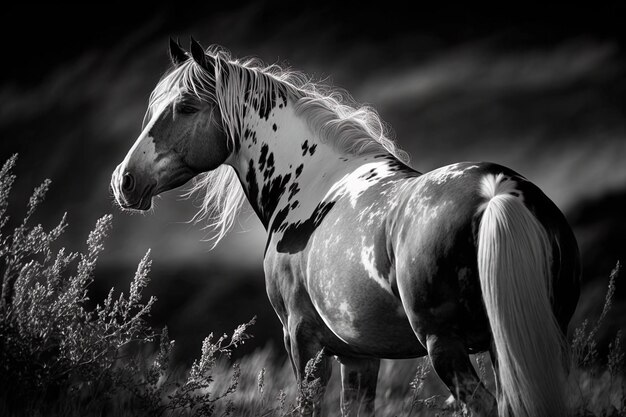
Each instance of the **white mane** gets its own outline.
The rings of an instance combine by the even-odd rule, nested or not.
[[[191,59],[174,68],[160,80],[151,95],[146,120],[158,114],[182,92],[192,93],[202,100],[217,102],[232,149],[236,137],[241,137],[243,126],[241,116],[246,99],[270,100],[271,93],[287,95],[295,104],[296,112],[304,116],[314,131],[319,131],[321,139],[333,144],[345,152],[352,154],[362,154],[385,150],[404,162],[408,161],[407,153],[399,149],[389,135],[389,131],[373,108],[357,105],[347,93],[312,81],[301,73],[286,70],[277,65],[266,66],[257,59],[236,60],[231,58],[230,54],[219,47],[214,46],[207,49],[207,54],[215,58],[215,74],[211,74]],[[232,226],[245,197],[235,171],[229,166],[223,165],[216,170],[198,175],[194,180],[192,187],[184,196],[200,195],[202,202],[199,210],[192,220],[196,222],[206,219],[208,223],[206,227],[214,229],[214,246],[218,243]]]

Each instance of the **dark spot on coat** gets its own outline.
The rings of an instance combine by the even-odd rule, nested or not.
[[[247,127],[246,128],[244,131],[244,136],[243,134],[244,140],[248,140],[249,138],[255,145],[257,142],[256,132]]]
[[[336,203],[332,201],[330,202],[322,202],[318,204],[309,218],[303,221],[281,225],[273,223],[268,240],[271,239],[272,233],[280,228],[283,232],[283,237],[278,241],[276,249],[280,253],[284,253],[295,254],[305,249],[313,232],[318,228],[326,216]]]
[[[250,159],[249,164],[248,171],[246,175],[246,180],[248,192],[248,199],[252,205],[256,205],[258,198],[258,185],[256,179],[256,173],[254,167],[254,163],[252,159]]]
[[[286,191],[286,185],[291,178],[291,174],[284,175],[286,176],[279,175],[266,181],[265,182],[261,191],[261,202],[263,217],[261,220],[266,224],[276,208],[279,202],[281,197]]]
[[[302,172],[303,168],[303,164],[300,164],[296,169],[295,174],[296,172],[296,178],[300,176]]]
[[[413,174],[417,172],[412,169],[396,158],[395,156],[389,154],[387,155],[382,155],[383,159],[387,160],[387,165],[391,172],[404,172]],[[379,157],[378,155],[373,158]]]
[[[293,182],[289,187],[289,195],[288,200],[290,201],[300,190],[300,189],[297,182]]]
[[[267,144],[263,144],[261,148],[261,151],[258,163],[259,163],[259,170],[262,171],[265,169],[266,160],[269,149],[268,145]]]
[[[274,131],[277,131],[277,125],[274,123],[272,127]]]
[[[308,151],[309,147],[308,144],[308,140],[305,140],[302,145],[301,147],[302,149],[302,156],[305,156]]]
[[[276,226],[275,225],[279,226],[285,224],[285,220],[290,210],[290,206],[288,205],[287,205],[277,212],[273,222],[272,223],[272,227]]]
[[[268,181],[271,180],[274,174],[275,170],[274,166],[268,166],[266,170],[263,173],[264,181]]]
[[[314,154],[316,150],[317,144],[314,144],[310,146],[309,151],[310,155],[313,155]]]
[[[263,174],[265,180],[269,180],[273,177],[275,170],[274,159],[273,152],[271,152],[268,157],[266,162],[266,166],[265,170]]]
[[[363,178],[366,180],[370,180],[374,178],[378,175],[375,168],[372,168],[367,172],[365,177]]]
[[[264,253],[266,253],[270,243],[272,235],[272,231],[277,229],[280,225],[285,224],[285,220],[290,210],[290,206],[288,205],[277,212],[273,222],[270,228],[270,232],[265,246]]]

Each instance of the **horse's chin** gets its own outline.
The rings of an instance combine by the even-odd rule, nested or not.
[[[152,198],[146,200],[146,202],[140,204],[134,205],[121,205],[121,208],[126,211],[135,212],[145,212],[151,209],[152,205]]]
[[[154,186],[150,186],[152,187],[148,187],[139,200],[131,203],[122,199],[118,199],[118,203],[121,209],[125,211],[138,212],[144,212],[149,210],[152,206],[152,201],[154,194],[153,195]]]
[[[121,209],[125,211],[134,212],[144,212],[150,210],[152,206],[152,197],[142,199],[137,203],[134,204],[118,203]]]

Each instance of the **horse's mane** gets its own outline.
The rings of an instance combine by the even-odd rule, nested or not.
[[[297,113],[304,116],[313,130],[320,133],[320,138],[348,153],[361,154],[385,150],[404,162],[408,162],[408,154],[397,147],[390,135],[390,131],[373,108],[357,104],[347,92],[313,81],[302,73],[285,69],[275,64],[267,65],[255,58],[233,59],[229,52],[218,46],[210,46],[205,53],[215,58],[215,74],[211,74],[190,58],[164,75],[151,94],[145,121],[158,114],[182,92],[192,93],[202,100],[211,100],[218,105],[231,147],[235,146],[235,138],[241,137],[244,123],[240,116],[247,100],[269,100],[272,95],[277,96],[279,92],[293,99]],[[218,243],[232,226],[245,197],[237,176],[232,167],[224,165],[215,170],[198,175],[194,180],[191,188],[184,196],[200,195],[202,202],[199,210],[191,221],[198,222],[204,219],[208,221],[207,228],[215,229],[214,245]]]

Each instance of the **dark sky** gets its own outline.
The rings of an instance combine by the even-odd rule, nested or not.
[[[626,34],[623,25],[626,8],[623,2],[603,2],[599,4],[562,4],[487,6],[454,6],[440,2],[418,5],[410,13],[405,6],[391,2],[364,7],[342,2],[320,7],[316,1],[298,7],[286,2],[258,1],[255,21],[245,29],[250,35],[259,34],[265,36],[290,20],[307,20],[311,27],[302,26],[302,31],[323,33],[325,26],[339,26],[337,40],[375,41],[404,34],[419,34],[425,38],[432,38],[439,47],[447,47],[474,39],[496,36],[505,38],[510,46],[523,47],[558,43],[573,37],[588,37],[624,41]],[[180,35],[208,17],[220,14],[233,16],[249,6],[241,2],[200,2],[194,5],[166,2],[146,7],[124,7],[124,3],[106,3],[44,4],[34,5],[23,2],[11,2],[3,7],[0,30],[3,41],[3,61],[16,65],[1,65],[1,77],[24,83],[39,82],[51,68],[60,63],[77,58],[87,50],[106,51],[144,26],[150,26],[150,36]]]
[[[375,7],[352,4],[320,6],[315,2],[280,3],[268,2],[187,5],[177,1],[129,9],[126,3],[58,5],[31,5],[14,1],[1,12],[0,119],[0,158],[19,152],[18,177],[12,209],[17,217],[29,193],[43,178],[50,177],[54,183],[38,221],[51,227],[64,211],[69,211],[70,228],[61,242],[73,250],[79,249],[99,215],[114,213],[114,227],[101,260],[101,272],[94,288],[104,290],[113,283],[125,287],[139,258],[151,246],[154,260],[152,291],[160,297],[156,317],[192,346],[211,330],[224,331],[255,313],[263,316],[259,339],[277,336],[279,329],[264,295],[261,263],[265,235],[251,211],[242,214],[239,227],[213,252],[201,240],[207,233],[185,222],[196,211],[192,202],[179,200],[180,191],[167,192],[150,215],[127,215],[114,208],[108,188],[109,175],[138,136],[149,93],[169,64],[166,54],[168,36],[179,37],[185,44],[191,34],[204,44],[219,43],[238,57],[254,55],[269,63],[280,62],[349,91],[357,101],[371,104],[392,127],[400,145],[410,153],[412,166],[422,171],[462,160],[489,160],[509,166],[536,182],[565,212],[577,232],[589,279],[606,276],[617,258],[626,256],[625,225],[621,214],[626,208],[626,63],[623,2],[589,6],[559,5],[486,7],[418,4],[413,11],[386,1]],[[588,300],[584,313],[594,309]]]

